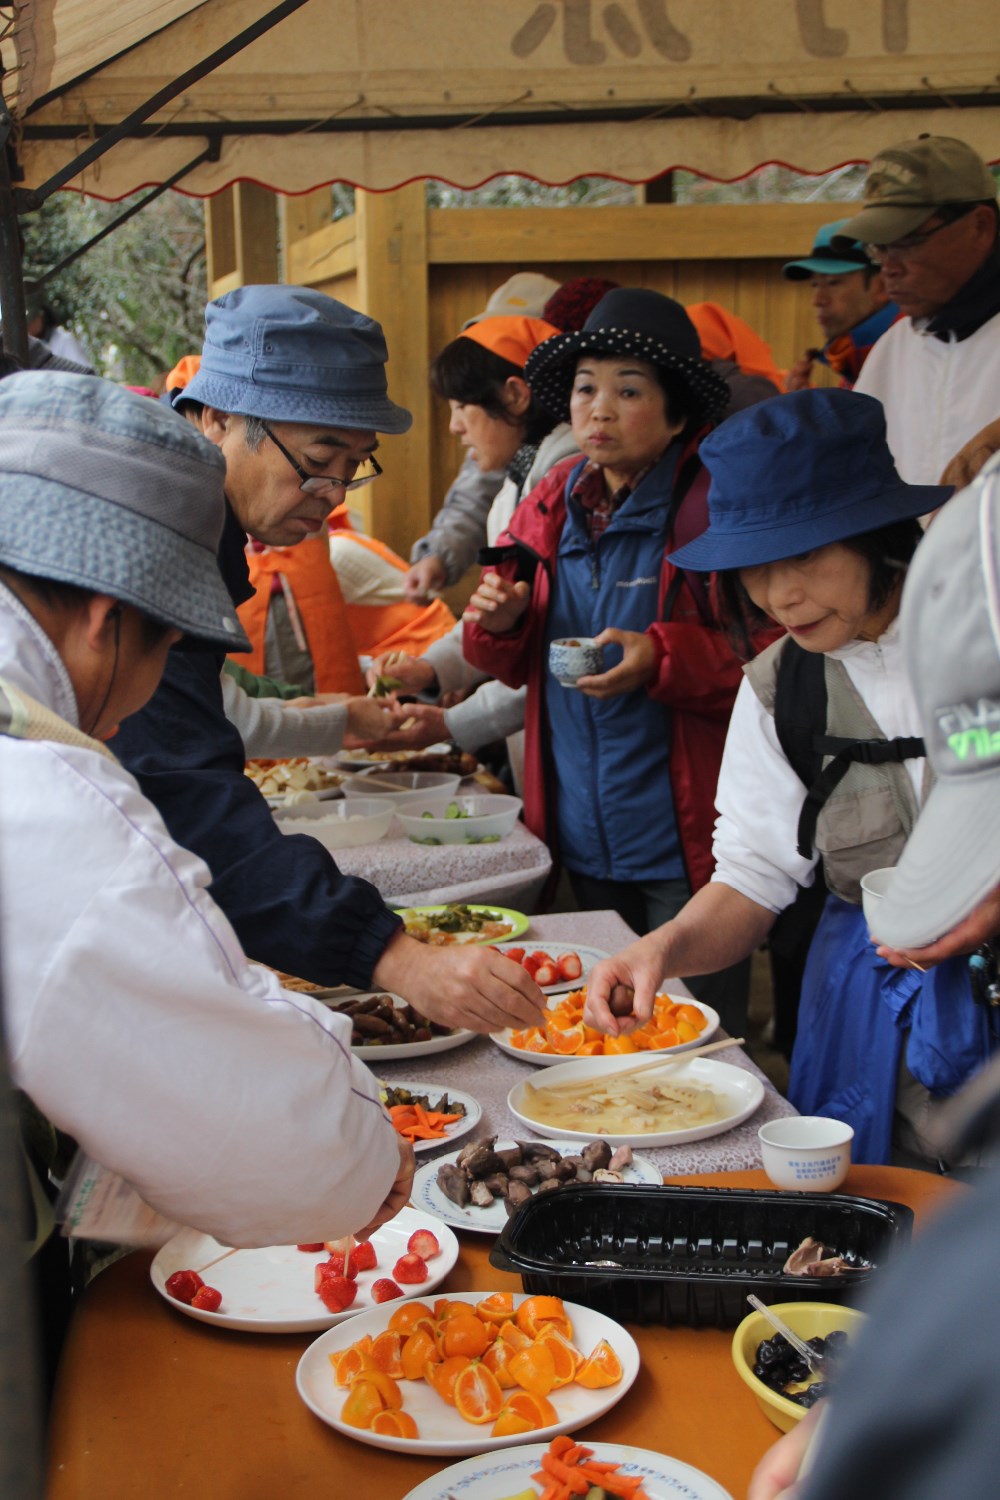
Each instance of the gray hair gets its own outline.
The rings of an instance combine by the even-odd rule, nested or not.
[[[256,416],[244,415],[244,437],[247,448],[252,452],[257,452],[267,434],[267,427],[264,420]]]

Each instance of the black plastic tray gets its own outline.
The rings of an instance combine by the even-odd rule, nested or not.
[[[489,1256],[494,1267],[520,1274],[526,1293],[547,1293],[597,1308],[623,1322],[733,1327],[746,1315],[749,1291],[766,1303],[804,1300],[840,1303],[853,1301],[875,1273],[910,1236],[914,1214],[904,1205],[848,1195],[669,1186],[578,1184],[530,1199],[508,1222]],[[869,1263],[871,1268],[823,1278],[784,1275],[781,1269],[790,1252],[811,1235],[852,1263]],[[615,1261],[606,1267],[591,1263]]]

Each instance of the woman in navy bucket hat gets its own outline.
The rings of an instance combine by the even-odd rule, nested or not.
[[[892,465],[880,403],[847,391],[817,390],[779,397],[732,418],[701,447],[711,477],[708,528],[671,558],[675,565],[717,570],[737,628],[745,630],[764,615],[788,632],[748,665],[734,710],[718,787],[714,877],[675,920],[600,967],[589,985],[588,1020],[617,1031],[617,1014],[643,1019],[661,974],[730,963],[760,945],[801,887],[811,886],[820,862],[830,892],[807,961],[789,1094],[801,1112],[841,1118],[854,1127],[856,1161],[887,1162],[894,1149],[925,1162],[932,1154],[926,1129],[936,1095],[952,1093],[990,1052],[986,1018],[971,1002],[964,968],[945,966],[926,975],[892,969],[876,957],[860,907],[860,879],[871,870],[895,863],[917,816],[926,781],[919,717],[904,669],[897,618],[905,570],[922,534],[916,517],[943,504],[949,488],[904,485]]]
[[[582,908],[614,907],[636,931],[649,931],[710,877],[714,788],[740,667],[737,656],[702,580],[665,562],[665,554],[704,527],[707,481],[697,453],[710,419],[727,405],[728,388],[701,358],[699,336],[680,304],[650,289],[616,288],[601,299],[579,331],[556,335],[540,344],[526,359],[525,374],[533,395],[561,421],[569,420],[581,456],[561,462],[521,501],[465,616],[466,659],[514,688],[527,685],[524,793],[526,823],[557,851]],[[580,679],[578,691],[566,688],[546,669],[552,640],[595,636],[609,669]],[[726,1026],[736,1030],[746,1021],[746,968],[699,983],[697,970],[688,971],[700,996],[724,1012]]]

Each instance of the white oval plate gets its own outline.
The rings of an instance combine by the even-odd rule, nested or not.
[[[351,1049],[353,1055],[367,1062],[396,1061],[431,1055],[451,1050],[474,1039],[479,1033],[466,1029],[459,1029],[442,1036],[435,1036],[427,1041],[378,1045],[353,1045]],[[401,1009],[407,1002],[401,997],[386,991],[363,992],[347,991],[327,1000],[322,996],[314,997],[336,1009],[342,1000],[362,1000],[377,994],[389,994],[396,1008]]]
[[[449,1466],[407,1493],[402,1500],[497,1500],[531,1488],[531,1474],[537,1470],[548,1445],[530,1444],[506,1451],[480,1455]],[[728,1492],[707,1474],[679,1460],[648,1450],[620,1444],[585,1442],[597,1461],[619,1464],[622,1474],[643,1477],[643,1491],[651,1500],[733,1500]]]
[[[341,769],[355,771],[380,767],[385,768],[393,761],[403,762],[421,756],[435,754],[448,754],[451,748],[450,744],[445,741],[420,749],[402,749],[377,755],[363,749],[351,750],[341,750],[334,758],[335,765]]]
[[[678,1062],[669,1074],[672,1083],[710,1087],[722,1096],[726,1112],[721,1118],[697,1126],[671,1131],[631,1132],[626,1136],[600,1131],[598,1116],[588,1132],[580,1132],[535,1121],[527,1112],[525,1079],[512,1088],[507,1101],[511,1113],[529,1130],[547,1138],[586,1143],[601,1134],[612,1146],[620,1144],[638,1144],[649,1148],[681,1144],[709,1138],[726,1132],[742,1123],[756,1111],[764,1097],[764,1085],[761,1079],[745,1070],[711,1058],[701,1057]],[[621,1057],[597,1057],[578,1059],[552,1071],[540,1087],[606,1076],[635,1066],[638,1060],[635,1054]],[[642,1061],[651,1060],[647,1054],[641,1054]]]
[[[671,997],[677,1002],[692,1005],[703,1013],[706,1019],[704,1030],[694,1039],[668,1048],[626,1055],[635,1063],[643,1059],[651,1060],[656,1056],[671,1056],[696,1048],[709,1041],[720,1026],[720,1016],[712,1007],[687,997]],[[503,1031],[490,1034],[493,1041],[502,1051],[522,1062],[538,1066],[553,1066],[566,1065],[594,1059],[561,1056],[536,1053],[513,1046],[511,1041],[512,1029],[508,1028]]]
[[[316,1416],[341,1433],[364,1444],[410,1454],[461,1456],[518,1445],[524,1436],[492,1437],[489,1423],[479,1426],[467,1422],[424,1381],[401,1382],[404,1398],[403,1409],[413,1416],[421,1435],[415,1439],[385,1436],[347,1425],[339,1417],[347,1391],[335,1385],[329,1354],[349,1347],[367,1333],[375,1337],[387,1328],[393,1304],[387,1304],[352,1321],[348,1327],[332,1329],[309,1345],[299,1363],[295,1379],[300,1396]],[[564,1304],[572,1323],[574,1344],[588,1354],[603,1337],[612,1345],[623,1367],[623,1377],[615,1386],[592,1390],[570,1384],[551,1392],[550,1397],[560,1421],[538,1430],[537,1436],[546,1440],[589,1424],[614,1406],[628,1392],[638,1373],[641,1359],[634,1339],[619,1323],[592,1309],[569,1302]],[[486,1291],[449,1293],[449,1300],[475,1304],[490,1294]],[[524,1294],[514,1294],[515,1308],[526,1300]]]
[[[454,1227],[497,1236],[501,1233],[509,1217],[503,1200],[498,1199],[485,1208],[459,1206],[443,1193],[436,1181],[437,1170],[444,1164],[453,1164],[460,1152],[456,1151],[422,1165],[415,1174],[410,1196],[414,1206]],[[663,1173],[651,1160],[641,1156],[634,1156],[632,1165],[623,1173],[626,1182],[659,1185],[663,1184]],[[549,1142],[563,1154],[577,1154],[581,1143],[565,1139],[554,1139]],[[499,1149],[508,1149],[516,1143],[512,1140],[501,1140],[496,1143]]]
[[[582,975],[576,980],[560,980],[553,984],[541,987],[546,995],[552,995],[566,993],[585,986],[588,974],[597,962],[610,956],[606,951],[585,945],[569,943],[562,944],[542,943],[531,943],[520,940],[506,940],[492,945],[503,953],[509,948],[522,948],[526,954],[537,951],[549,952],[553,959],[557,958],[560,952],[577,954],[582,964]]]
[[[443,1140],[418,1141],[414,1143],[415,1154],[424,1154],[439,1149],[450,1142],[462,1138],[476,1128],[482,1116],[482,1108],[472,1095],[458,1089],[424,1081],[400,1081],[378,1080],[387,1089],[405,1089],[417,1095],[426,1095],[432,1100],[446,1094],[450,1101],[465,1105],[466,1114],[452,1125],[445,1127],[446,1134]]]
[[[459,1252],[456,1237],[436,1219],[405,1207],[396,1217],[378,1229],[372,1237],[380,1265],[358,1275],[358,1296],[350,1308],[340,1313],[329,1313],[314,1290],[314,1267],[328,1258],[328,1252],[301,1252],[293,1245],[237,1250],[227,1255],[227,1248],[213,1238],[190,1228],[181,1230],[159,1250],[150,1267],[151,1283],[173,1309],[190,1317],[226,1329],[262,1333],[288,1333],[326,1329],[381,1305],[373,1302],[369,1291],[376,1280],[389,1276],[415,1230],[426,1228],[437,1236],[441,1253],[428,1262],[429,1279],[420,1285],[403,1285],[404,1299],[423,1295],[437,1287],[454,1266]],[[214,1313],[191,1307],[168,1295],[165,1284],[170,1275],[180,1269],[194,1269],[222,1293],[221,1310]],[[202,1272],[201,1268],[222,1255],[226,1257]],[[381,1306],[394,1307],[401,1298]]]

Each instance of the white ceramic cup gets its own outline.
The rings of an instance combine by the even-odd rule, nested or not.
[[[574,687],[581,676],[601,674],[604,670],[603,648],[595,644],[593,638],[579,637],[553,640],[549,648],[549,669],[562,686]]]
[[[869,931],[878,937],[877,919],[881,901],[888,892],[894,872],[894,867],[884,867],[870,872],[862,878],[861,883],[863,912]]]
[[[850,1166],[853,1128],[832,1118],[799,1116],[780,1119],[761,1126],[758,1132],[764,1170],[769,1179],[780,1189],[820,1192],[832,1191],[842,1183]]]

